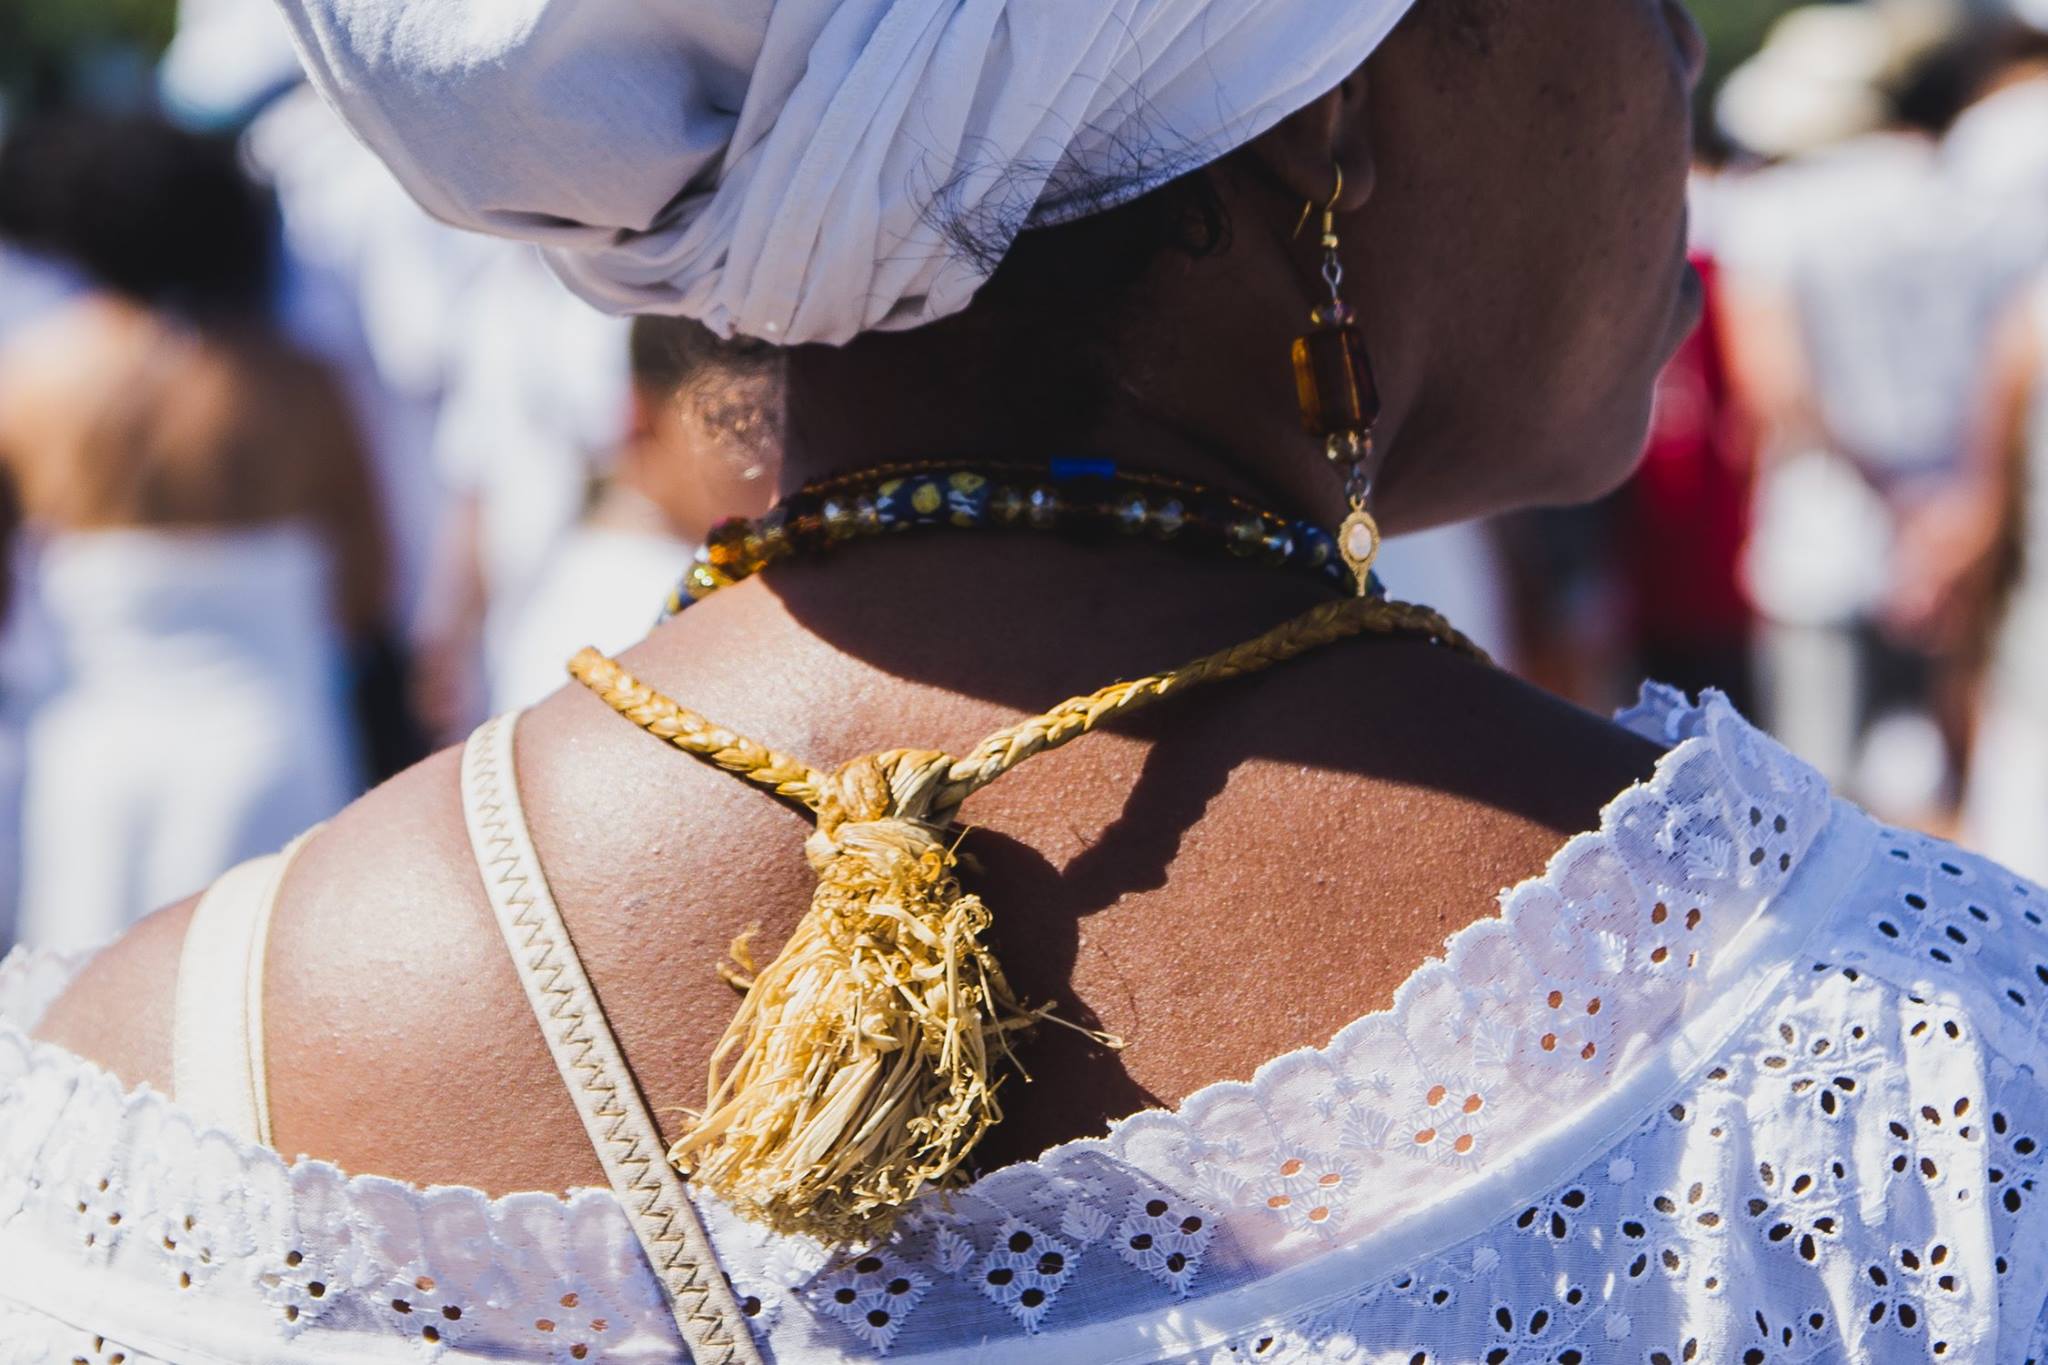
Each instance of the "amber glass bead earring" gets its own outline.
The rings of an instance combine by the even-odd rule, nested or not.
[[[1338,533],[1338,546],[1361,596],[1368,592],[1372,565],[1380,548],[1380,532],[1369,507],[1374,456],[1373,431],[1380,412],[1379,396],[1356,313],[1341,297],[1342,272],[1335,215],[1345,182],[1341,166],[1336,166],[1334,192],[1321,209],[1322,276],[1331,297],[1310,312],[1310,330],[1293,342],[1292,355],[1297,394],[1306,432],[1322,440],[1330,462],[1343,472],[1350,511]],[[1317,210],[1313,201],[1304,207],[1296,236]]]

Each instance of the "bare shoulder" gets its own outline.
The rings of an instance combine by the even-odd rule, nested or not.
[[[283,882],[272,924],[264,978],[266,1056],[275,1146],[283,1153],[314,1155],[354,1172],[508,1192],[606,1183],[527,1001],[483,887],[463,813],[459,748],[438,754],[358,800],[305,843]],[[801,823],[788,812],[725,801],[729,779],[697,771],[577,693],[533,711],[518,731],[518,767],[527,816],[578,949],[658,1114],[699,1097],[709,1048],[734,1005],[713,969],[742,923],[700,909],[758,874],[759,837],[748,815],[786,824],[787,895],[793,914],[805,902]],[[96,958],[48,1014],[39,1035],[108,1068],[124,1081],[174,1093],[173,1027],[179,965],[196,899],[155,915]],[[677,878],[682,865],[732,868],[731,877]]]
[[[42,411],[51,405],[46,395],[53,390],[67,396],[77,391],[87,378],[88,337],[99,329],[93,321],[100,315],[94,306],[75,304],[58,309],[53,315],[33,320],[0,346],[0,433],[18,444],[44,419]]]
[[[35,1032],[38,1037],[103,1066],[129,1086],[146,1085],[171,1094],[173,1069],[171,1040],[178,969],[185,934],[197,897],[154,913],[97,955],[50,1007]]]
[[[1065,1054],[1063,1037],[1041,1040],[1041,1062],[1074,1083],[1024,1109],[991,1157],[1023,1155],[1329,1035],[1385,998],[1450,933],[1489,911],[1500,888],[1539,871],[1563,839],[1592,825],[1608,799],[1654,766],[1655,746],[1511,679],[1409,641],[1318,655],[1247,686],[1208,689],[1111,736],[1026,768],[976,799],[977,856],[992,904],[1032,906],[1028,929],[1002,933],[1005,960],[1020,988],[1133,1040],[1116,1060]],[[457,751],[445,752],[387,784],[332,821],[300,854],[281,895],[266,970],[267,1045],[276,1145],[360,1171],[502,1191],[567,1188],[604,1181],[518,981],[468,843]],[[754,926],[770,954],[810,901],[805,818],[644,736],[574,689],[529,712],[518,733],[518,784],[547,879],[653,1112],[662,1117],[701,1101],[708,1057],[735,1004],[714,970],[737,932]],[[1009,705],[871,678],[809,655],[772,670],[731,665],[750,656],[737,638],[715,650],[636,652],[635,671],[743,730],[812,756],[843,756],[909,740],[961,745],[1016,717]],[[44,1034],[137,1080],[169,1083],[169,1016],[188,905],[159,915],[98,961],[51,1014]],[[1295,987],[1252,1020],[1235,1015],[1229,1002],[1284,973]],[[1314,960],[1348,963],[1342,972],[1310,970],[1303,936],[1319,944]],[[1168,1023],[1147,1002],[1180,1001]]]
[[[105,382],[102,372],[110,360],[123,359],[141,345],[153,327],[147,313],[137,306],[112,297],[94,295],[64,305],[28,323],[0,349],[0,379],[25,387],[70,389]]]
[[[376,1018],[393,1017],[386,1005],[414,998],[406,991],[405,963],[462,970],[461,952],[477,925],[455,926],[468,888],[447,861],[461,849],[453,754],[437,757],[357,801],[305,844],[283,886],[273,927],[266,996],[273,1018],[272,1039],[293,1039],[303,1021],[331,1024],[321,1013],[335,992],[346,992],[358,1007],[366,1001],[350,988],[372,977],[394,988],[389,1003],[378,993]],[[171,1094],[176,993],[186,934],[202,896],[196,895],[148,917],[93,958],[46,1013],[36,1036],[104,1066],[129,1085],[146,1084]],[[353,1028],[367,1023],[358,1009],[350,1011]]]
[[[59,485],[74,475],[75,446],[83,429],[80,415],[97,415],[131,378],[134,360],[147,345],[151,322],[136,306],[109,298],[91,297],[66,305],[29,323],[0,350],[0,456],[22,482],[20,494],[30,513],[41,513],[45,485]]]
[[[274,1136],[281,1152],[313,1154],[353,1171],[391,1175],[424,1184],[457,1182],[492,1190],[566,1188],[569,1183],[602,1183],[518,982],[470,852],[461,800],[459,750],[449,750],[406,772],[350,807],[302,851],[285,884],[272,930],[265,987],[267,1056]],[[509,1114],[521,1116],[518,1134],[506,1133]]]
[[[468,848],[459,796],[459,752],[439,754],[355,802],[306,843],[284,880],[274,917],[265,972],[265,1035],[274,1131],[281,1152],[316,1154],[352,1170],[492,1188],[563,1188],[593,1163],[586,1148],[568,1147],[571,1159],[551,1165],[549,1132],[582,1139],[492,920]],[[152,915],[94,959],[45,1015],[37,1036],[108,1068],[124,1082],[174,1094],[173,1036],[179,968],[197,897]],[[542,1139],[497,1144],[488,1137],[512,1113],[534,1115],[555,1110],[554,1121],[533,1124]]]

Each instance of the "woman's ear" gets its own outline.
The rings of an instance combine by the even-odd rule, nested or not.
[[[1338,172],[1342,174],[1342,192],[1336,207],[1340,213],[1363,207],[1373,192],[1376,171],[1366,71],[1362,66],[1340,85],[1282,121],[1251,144],[1254,157],[1281,190],[1301,203],[1327,204],[1337,186]]]

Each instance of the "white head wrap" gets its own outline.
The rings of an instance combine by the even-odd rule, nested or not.
[[[688,314],[715,328],[787,343],[845,341],[866,329],[910,327],[963,309],[989,270],[989,252],[962,249],[956,225],[1000,253],[1023,225],[1080,215],[1227,153],[1340,83],[1386,36],[1414,0],[281,0],[314,81],[429,211],[456,224],[539,242],[570,286],[604,309]],[[1094,183],[1110,194],[1069,198]]]

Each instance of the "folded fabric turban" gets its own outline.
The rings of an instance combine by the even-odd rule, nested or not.
[[[1018,230],[1105,207],[1236,148],[1338,84],[1385,38],[1414,0],[280,0],[314,82],[429,211],[454,224],[540,243],[565,282],[603,309],[691,315],[717,330],[783,342],[844,342],[865,329],[907,328],[962,309]]]

